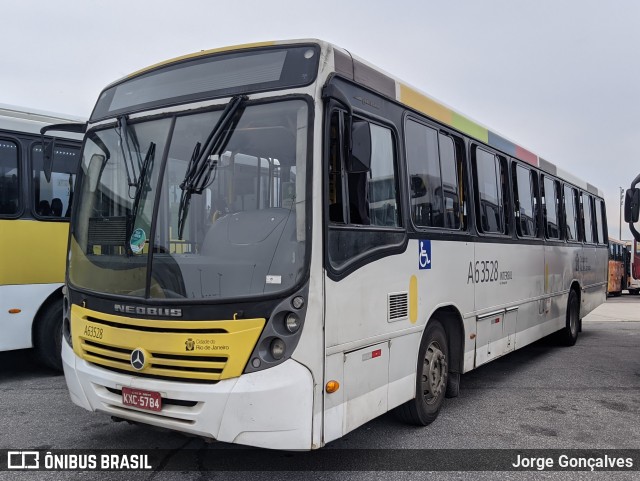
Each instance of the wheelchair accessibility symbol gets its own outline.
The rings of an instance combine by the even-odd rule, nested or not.
[[[431,269],[431,245],[430,240],[419,240],[419,269]]]

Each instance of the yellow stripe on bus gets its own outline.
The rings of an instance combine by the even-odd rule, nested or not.
[[[129,78],[133,77],[160,67],[185,60],[222,52],[267,46],[272,46],[276,44],[275,40],[274,41],[259,42],[243,44],[213,49],[205,50],[181,56],[164,61],[155,64],[132,73],[127,76]]]
[[[3,259],[0,271],[0,285],[12,285],[58,283],[64,282],[65,272],[65,262],[69,224],[64,222],[41,221],[31,219],[27,220],[0,220],[0,250]]]
[[[418,282],[417,278],[414,274],[410,279],[409,296],[409,318],[411,323],[415,324],[418,318]]]

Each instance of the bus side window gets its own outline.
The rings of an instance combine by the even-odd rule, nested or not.
[[[442,173],[442,187],[444,199],[444,227],[454,229],[460,229],[462,224],[463,210],[461,201],[463,189],[462,161],[457,156],[460,150],[453,137],[439,133],[440,161]]]
[[[515,163],[514,162],[513,179],[513,187],[515,206],[516,226],[518,235],[526,237],[538,237],[537,192],[537,184],[534,172]]]
[[[331,115],[327,132],[326,187],[325,215],[328,221],[327,251],[329,266],[337,272],[350,266],[368,262],[362,255],[377,249],[377,255],[384,255],[383,247],[398,249],[405,238],[405,232],[401,227],[395,136],[390,128],[356,117],[348,123],[345,111],[335,110]],[[349,155],[345,146],[346,130],[350,122],[353,126],[352,131],[353,147]]]
[[[405,127],[407,159],[410,181],[411,215],[416,227],[438,227],[458,230],[465,227],[463,202],[464,182],[461,146],[454,137],[409,119]]]
[[[598,237],[599,235],[598,242],[601,244],[607,244],[607,236],[605,235],[606,231],[604,222],[605,218],[603,215],[604,211],[603,207],[603,203],[599,198],[595,202],[595,207],[597,226]]]
[[[583,221],[584,228],[585,242],[590,243],[594,243],[594,224],[592,216],[592,197],[582,192],[582,199]],[[595,240],[597,243],[597,234]]]
[[[577,193],[575,189],[567,185],[564,185],[564,196],[563,194],[564,201],[565,223],[565,234],[567,240],[580,241],[580,233],[578,229],[578,221],[579,217],[578,212],[578,205],[576,201]]]
[[[332,223],[344,224],[346,221],[343,202],[343,185],[342,181],[344,174],[344,167],[343,158],[344,154],[341,141],[342,119],[340,112],[334,111],[331,116],[329,133],[328,194],[328,201],[329,221]]]
[[[369,124],[371,136],[371,166],[367,176],[367,198],[364,211],[368,210],[368,221],[369,225],[399,227],[399,213],[398,208],[399,200],[397,186],[393,137],[390,129],[374,124]]]
[[[546,227],[546,238],[556,240],[560,239],[559,214],[559,201],[557,183],[552,179],[545,176],[543,181],[544,191],[544,208]]]
[[[498,156],[476,147],[474,160],[475,187],[478,203],[478,228],[482,233],[507,234],[507,229],[505,219],[505,187],[508,183],[503,163]]]
[[[60,145],[56,145],[50,182],[47,182],[43,171],[42,148],[40,143],[33,145],[31,150],[33,206],[36,215],[41,217],[54,218],[66,218],[70,217],[76,173],[79,161],[79,149],[75,147],[67,147]]]
[[[17,145],[13,142],[5,140],[0,140],[0,215],[13,216],[19,212],[19,184],[18,151]]]
[[[593,227],[592,225],[594,238],[593,242],[596,244],[601,244],[600,230],[601,220],[599,215],[598,217],[597,209],[598,205],[597,203],[597,199],[590,197],[591,205],[592,217]]]
[[[366,167],[354,159],[348,168],[345,159],[343,134],[346,123],[339,111],[332,114],[329,130],[328,201],[329,219],[332,224],[368,225],[386,227],[396,227],[400,225],[398,208],[399,204],[393,136],[390,129],[359,119],[353,121],[354,129],[369,129],[365,138],[370,137],[370,165]]]

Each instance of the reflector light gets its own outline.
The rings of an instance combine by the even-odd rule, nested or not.
[[[326,385],[326,392],[328,393],[332,393],[336,392],[339,388],[339,382],[334,380],[330,380],[332,381],[328,381]]]
[[[11,314],[17,314],[21,312],[21,309],[15,308],[13,308],[8,310],[8,312]]]

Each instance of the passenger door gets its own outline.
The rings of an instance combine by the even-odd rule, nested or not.
[[[402,346],[388,341],[375,342],[397,328],[396,322],[408,319],[408,299],[409,281],[406,266],[398,266],[404,246],[406,234],[400,218],[400,194],[396,154],[397,137],[391,126],[358,117],[349,120],[346,112],[336,109],[329,114],[325,180],[325,369],[325,379],[338,381],[342,387],[334,393],[324,395],[324,443],[339,437],[388,410],[389,360],[392,351]],[[348,155],[344,140],[352,124],[351,137],[352,154]]]

